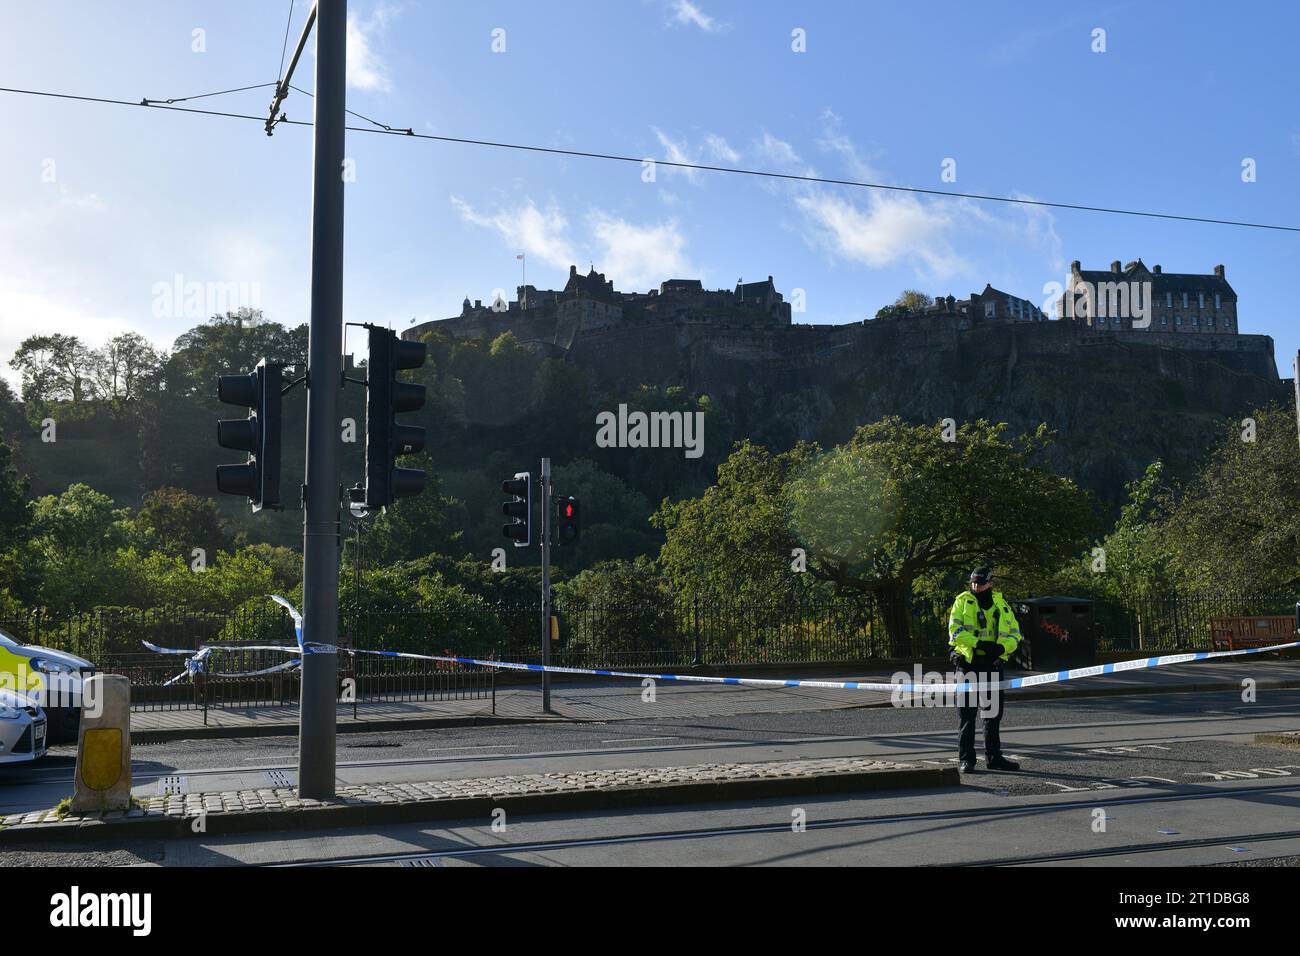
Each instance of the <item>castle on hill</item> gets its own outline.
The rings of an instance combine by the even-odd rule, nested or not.
[[[756,323],[772,326],[791,325],[791,309],[775,286],[772,276],[761,282],[738,282],[734,289],[706,290],[699,279],[669,279],[645,293],[615,291],[613,282],[593,268],[584,276],[571,264],[568,280],[562,290],[540,290],[532,285],[517,286],[515,299],[506,302],[500,297],[486,305],[480,300],[464,299],[460,318],[490,320],[495,316],[528,312],[553,314],[562,321],[576,319],[585,330],[617,324],[624,319],[647,317],[676,321],[690,314],[713,314],[747,318]]]
[[[1078,333],[1145,333],[1165,346],[1193,345],[1185,336],[1197,334],[1200,347],[1234,348],[1228,337],[1238,336],[1237,297],[1220,264],[1209,274],[1165,273],[1159,264],[1149,268],[1139,259],[1122,266],[1116,259],[1107,270],[1084,270],[1076,259],[1052,319],[1031,300],[985,285],[984,289],[959,300],[951,294],[938,296],[928,304],[887,306],[860,325],[867,328],[889,326],[906,336],[909,326],[918,334],[944,327],[957,334],[980,326],[1031,323],[1073,327]],[[778,291],[771,275],[759,282],[739,282],[731,289],[705,289],[699,279],[671,278],[646,292],[623,292],[593,266],[585,275],[572,265],[564,289],[539,289],[533,285],[517,285],[514,299],[506,301],[501,293],[491,303],[465,298],[460,315],[411,327],[403,335],[413,339],[436,327],[460,337],[494,336],[509,330],[523,341],[543,342],[565,350],[584,337],[635,328],[671,327],[769,335],[785,331],[813,333],[854,326],[793,325],[791,303]]]

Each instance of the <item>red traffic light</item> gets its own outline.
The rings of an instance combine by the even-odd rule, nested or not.
[[[579,500],[573,496],[567,496],[560,499],[557,511],[557,530],[556,541],[561,545],[577,542],[579,535]]]

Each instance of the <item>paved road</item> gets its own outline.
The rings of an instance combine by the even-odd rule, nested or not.
[[[1004,721],[1005,748],[1024,762],[1022,774],[976,773],[958,791],[800,801],[808,828],[795,833],[790,801],[510,820],[505,834],[492,831],[488,821],[295,835],[191,839],[104,848],[79,862],[171,864],[292,863],[360,858],[378,865],[519,865],[597,863],[947,863],[1006,859],[1014,862],[1255,864],[1300,856],[1300,751],[1251,745],[1254,732],[1300,730],[1300,691],[1277,690],[1245,705],[1238,694],[1184,694],[1015,703]],[[668,766],[708,761],[870,754],[937,764],[954,759],[951,711],[861,709],[570,724],[466,728],[340,738],[339,777],[343,781],[428,779],[588,767]],[[165,776],[182,777],[191,791],[266,784],[265,773],[292,773],[296,743],[292,738],[163,743],[137,749],[137,793],[155,793]],[[0,806],[49,805],[70,790],[71,758],[60,754],[43,767],[5,776]],[[66,848],[0,853],[0,863],[57,862]],[[1094,830],[1099,807],[1105,816],[1105,832]]]

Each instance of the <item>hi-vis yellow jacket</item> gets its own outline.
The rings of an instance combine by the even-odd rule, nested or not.
[[[976,597],[970,590],[959,593],[951,608],[949,626],[949,644],[969,663],[973,662],[976,645],[983,641],[995,641],[1001,648],[1001,655],[984,655],[1006,661],[1016,649],[1022,637],[1018,624],[1011,607],[1000,592],[994,591],[992,607],[987,611],[981,610]]]

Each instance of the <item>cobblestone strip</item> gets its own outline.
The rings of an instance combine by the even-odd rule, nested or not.
[[[352,784],[340,787],[334,800],[299,799],[293,788],[263,788],[213,793],[155,795],[141,800],[137,808],[102,814],[60,816],[53,810],[13,814],[0,819],[0,842],[37,833],[43,836],[92,829],[98,835],[111,823],[114,831],[152,822],[172,825],[178,834],[201,817],[209,833],[213,822],[255,816],[273,830],[277,819],[305,810],[346,821],[358,816],[347,811],[397,807],[416,812],[427,807],[436,818],[438,808],[474,810],[475,801],[513,801],[526,811],[530,798],[538,812],[562,809],[565,797],[574,798],[574,805],[592,806],[592,795],[621,796],[620,805],[634,805],[641,796],[648,805],[671,792],[676,803],[721,797],[786,793],[801,785],[805,793],[834,791],[834,782],[860,784],[859,789],[908,786],[920,787],[956,784],[955,772],[911,764],[862,758],[829,758],[751,763],[711,763],[679,767],[588,770],[418,782]],[[237,825],[218,828],[230,832],[244,827]]]

